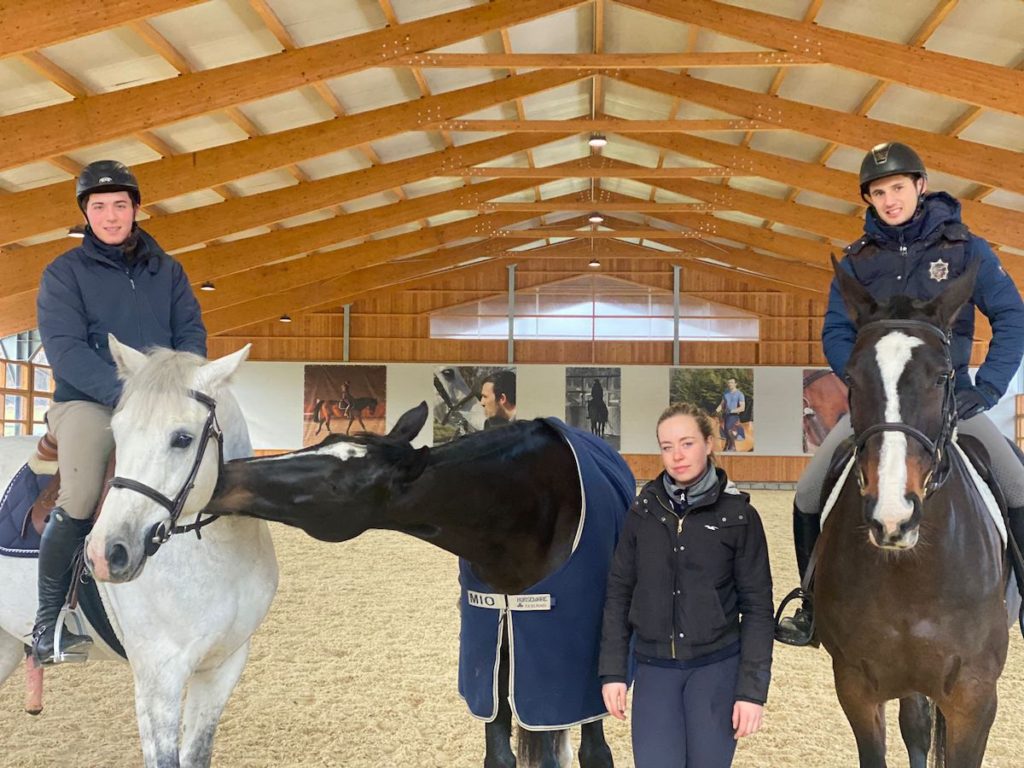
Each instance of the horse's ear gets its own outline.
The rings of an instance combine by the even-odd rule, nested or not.
[[[945,329],[949,328],[961,308],[973,295],[977,274],[980,268],[980,260],[976,259],[968,267],[962,275],[952,281],[941,294],[926,305],[925,310],[939,327]]]
[[[387,437],[404,442],[411,442],[421,431],[426,421],[428,413],[428,408],[424,400],[419,405],[411,409],[402,415],[389,433]]]
[[[252,344],[247,344],[237,351],[209,362],[202,366],[199,371],[199,380],[211,389],[215,389],[228,381],[240,365],[248,356]]]
[[[864,286],[845,270],[841,268],[834,254],[831,254],[831,260],[840,294],[844,301],[854,325],[858,327],[864,323],[877,309],[877,303]]]
[[[108,335],[108,345],[119,375],[122,379],[126,379],[139,371],[145,364],[147,360],[146,355],[131,347],[118,341],[112,333]]]
[[[402,460],[403,475],[402,480],[407,483],[413,482],[422,475],[428,464],[430,453],[430,448],[426,447],[422,447],[413,451],[411,455]]]

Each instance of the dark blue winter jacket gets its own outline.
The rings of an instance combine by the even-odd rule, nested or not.
[[[133,348],[163,347],[206,355],[206,331],[201,318],[201,310],[181,264],[163,252],[154,239],[140,229],[134,260],[129,265],[121,248],[104,244],[87,231],[82,244],[58,257],[44,271],[37,299],[37,318],[43,345],[55,378],[54,401],[87,400],[114,407],[122,390],[108,346],[108,332]]]
[[[1024,306],[1017,288],[985,240],[972,234],[960,219],[960,203],[946,192],[926,194],[921,208],[909,222],[895,227],[883,224],[870,206],[867,211],[863,237],[847,247],[840,266],[857,279],[877,301],[901,294],[924,300],[931,300],[977,259],[981,262],[972,298],[959,313],[954,323],[951,350],[958,391],[972,387],[968,371],[975,323],[974,305],[986,315],[992,325],[992,337],[985,361],[976,374],[975,386],[992,407],[1004,393],[1024,354]],[[822,334],[824,352],[833,370],[842,378],[857,333],[838,289],[837,281],[833,279]]]

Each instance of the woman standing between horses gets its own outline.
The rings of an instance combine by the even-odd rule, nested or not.
[[[599,668],[605,705],[613,716],[625,720],[630,639],[634,636],[636,669],[632,718],[633,751],[636,768],[726,768],[732,764],[737,739],[759,730],[770,681],[773,638],[772,582],[765,534],[757,511],[714,462],[712,424],[707,414],[691,404],[673,404],[660,416],[656,429],[665,471],[642,488],[628,516],[610,572],[604,615]]]
[[[55,381],[54,401],[46,416],[48,427],[59,443],[58,462],[62,486],[40,542],[37,615],[33,632],[33,655],[38,663],[51,663],[65,653],[84,655],[92,642],[90,637],[62,630],[62,646],[55,655],[54,632],[71,580],[71,561],[89,530],[90,520],[102,489],[106,465],[114,445],[109,421],[122,389],[108,345],[108,333],[136,348],[163,347],[206,355],[206,333],[199,306],[182,266],[167,254],[135,221],[142,200],[138,183],[131,171],[119,161],[103,160],[86,165],[76,182],[76,198],[87,222],[82,244],[58,257],[45,269],[37,297],[37,318],[42,341]]]

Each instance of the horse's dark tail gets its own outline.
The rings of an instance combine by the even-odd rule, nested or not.
[[[322,424],[324,420],[322,413],[322,407],[325,401],[322,399],[317,399],[315,403],[312,416],[313,422],[317,424]]]
[[[940,708],[935,703],[934,710],[931,751],[932,760],[931,764],[933,768],[945,768],[947,764],[946,761],[946,741],[947,731],[945,718]]]

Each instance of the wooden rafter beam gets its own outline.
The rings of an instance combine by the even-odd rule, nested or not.
[[[453,172],[463,166],[492,160],[559,137],[541,134],[518,137],[503,137],[309,182],[299,187],[288,187],[259,194],[231,199],[217,205],[203,206],[148,220],[142,225],[166,250],[171,251],[212,241],[225,236],[311,212],[326,209],[416,180]],[[34,289],[47,263],[70,246],[67,240],[61,239],[14,250],[0,252],[0,272],[9,276],[0,287],[0,297]],[[222,265],[229,261],[223,254],[217,260]],[[377,218],[386,215],[382,209],[376,209]],[[230,246],[235,249],[242,240]],[[193,281],[209,279],[208,275]]]
[[[515,70],[521,68],[570,69],[582,68],[607,70],[741,67],[782,67],[814,65],[824,63],[815,57],[779,51],[751,52],[667,53],[444,53],[431,52],[400,57],[384,62],[382,66],[404,66],[426,68],[502,68]]]
[[[538,120],[458,120],[442,122],[439,127],[449,130],[467,132],[473,131],[488,132],[548,132],[554,130],[570,130],[577,133],[610,132],[625,134],[656,132],[722,131],[727,132],[742,130],[756,131],[769,130],[783,130],[781,126],[750,120],[716,119],[688,120],[632,120],[610,119]]]
[[[620,0],[622,4],[681,22],[693,24],[767,47],[813,56],[820,61],[975,105],[1024,116],[1024,74],[992,64],[894,43],[881,39],[819,26],[810,26],[776,15],[752,11],[712,0]]]
[[[561,164],[554,166],[546,166],[534,168],[506,167],[474,167],[464,169],[459,175],[468,177],[485,178],[523,178],[546,179],[579,178],[634,178],[637,174],[637,170],[628,168],[572,166]],[[732,169],[720,167],[692,167],[690,168],[650,168],[643,171],[644,175],[651,178],[723,177],[737,175]]]
[[[692,230],[678,231],[650,228],[623,228],[614,230],[600,229],[557,229],[553,228],[535,229],[502,229],[494,233],[495,237],[512,239],[533,240],[555,238],[602,239],[618,239],[622,238],[667,240],[688,239],[698,239],[702,237],[700,233]]]
[[[142,188],[144,200],[155,202],[280,168],[296,162],[353,147],[401,132],[431,127],[450,118],[572,82],[581,76],[575,73],[538,71],[417,100],[247,140],[144,164],[133,168]],[[0,221],[0,243],[7,243],[77,223],[80,216],[74,201],[74,181],[69,181],[13,194],[5,198],[5,215]]]
[[[859,196],[859,185],[856,174],[802,161],[696,136],[665,134],[651,134],[638,139],[654,146],[707,162],[713,162],[732,169],[735,175],[754,175],[859,205],[864,205]],[[1024,213],[968,200],[961,200],[965,222],[978,234],[993,242],[1024,249]]]
[[[579,4],[582,0],[496,0],[492,2],[388,28],[131,88],[0,118],[0,169],[6,169],[129,134],[291,90],[317,81],[365,70],[395,56],[430,50],[480,35],[502,24],[516,24]],[[130,103],[133,109],[123,109],[124,103]]]
[[[76,0],[20,0],[0,5],[0,58],[51,46],[75,38],[97,33],[134,21],[199,4],[202,0],[107,0],[101,3],[80,2]]]
[[[563,202],[546,201],[542,202],[515,202],[483,203],[477,210],[486,213],[516,211],[541,213],[548,212],[574,211],[621,212],[656,213],[707,212],[713,210],[708,204],[656,203],[637,199],[633,201],[620,200],[616,202],[611,202],[584,200],[571,200]]]
[[[954,175],[1014,191],[1024,193],[1024,174],[1019,174],[1020,154],[1013,151],[932,133],[923,130],[769,96],[688,76],[649,71],[645,72],[622,72],[615,76],[624,82],[698,103],[744,117],[770,123],[865,151],[885,139],[902,141],[914,147],[930,167]]]

